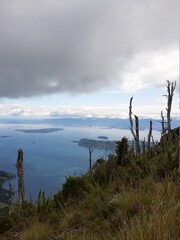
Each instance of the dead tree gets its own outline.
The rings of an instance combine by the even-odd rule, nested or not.
[[[149,150],[151,141],[152,133],[152,120],[150,120],[150,125],[148,137],[147,147]]]
[[[10,182],[9,185],[9,214],[10,216],[12,212],[12,208],[15,195],[14,188],[14,187]]]
[[[89,170],[93,169],[92,168],[92,156],[93,148],[91,147],[89,147]]]
[[[161,120],[162,118],[161,122],[160,120],[162,128],[161,135],[163,136],[166,132],[165,122],[163,114],[163,111],[161,111]]]
[[[166,107],[167,115],[167,130],[169,134],[171,130],[171,122],[172,120],[170,115],[171,113],[172,102],[174,93],[176,86],[176,82],[170,82],[168,79],[167,82],[167,95],[163,95],[167,97],[167,109]]]
[[[134,140],[132,140],[131,147],[132,154],[134,155],[135,150],[134,147],[135,145]]]
[[[137,116],[135,115],[134,114],[135,120],[135,125],[136,127],[134,132],[133,123],[132,114],[133,116],[132,109],[132,102],[133,98],[132,96],[130,100],[129,111],[129,117],[130,125],[130,129],[135,141],[135,147],[136,155],[138,156],[140,155],[140,151],[139,136],[139,121]]]
[[[24,179],[23,164],[23,153],[22,149],[19,149],[18,152],[18,156],[16,166],[17,170],[18,182],[18,192],[19,200],[22,204],[23,206],[24,202]]]
[[[144,137],[144,140],[142,142],[142,152],[145,153],[146,149],[146,142]]]

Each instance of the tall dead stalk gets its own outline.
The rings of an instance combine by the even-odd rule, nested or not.
[[[22,204],[23,205],[25,199],[24,196],[24,178],[23,163],[23,153],[22,149],[19,149],[18,152],[18,156],[16,166],[17,170],[18,182],[18,190],[19,200]]]
[[[15,195],[14,188],[14,187],[10,182],[9,185],[9,214],[10,216],[12,212],[12,208]]]
[[[167,137],[169,139],[171,139],[171,123],[172,119],[171,118],[171,114],[172,102],[174,93],[176,86],[176,81],[174,82],[170,82],[168,79],[167,82],[167,95],[162,95],[165,96],[167,99],[167,105],[166,109],[167,113],[166,119],[167,117],[167,121],[165,123],[165,119],[163,115],[163,113],[161,110],[161,119],[163,119],[159,122],[161,122],[162,129],[161,134],[163,137],[166,133],[168,134]]]
[[[168,79],[167,82],[167,95],[163,95],[167,97],[167,109],[166,107],[167,115],[167,130],[169,134],[171,130],[171,122],[172,120],[170,114],[171,114],[172,102],[174,93],[176,86],[176,82],[170,82]]]
[[[152,135],[152,120],[150,120],[150,125],[148,137],[147,147],[149,150],[150,147]]]
[[[139,121],[137,116],[135,115],[134,114],[135,120],[135,132],[134,130],[133,123],[132,114],[133,116],[132,109],[132,102],[133,98],[132,96],[130,100],[129,111],[129,117],[130,125],[130,129],[135,141],[135,147],[136,155],[138,156],[140,155],[140,151],[139,136]]]
[[[161,133],[162,136],[166,133],[165,120],[164,121],[163,111],[161,111],[161,120],[162,118],[161,123],[162,128]]]
[[[92,168],[92,156],[93,148],[91,147],[89,147],[89,170],[93,169]]]

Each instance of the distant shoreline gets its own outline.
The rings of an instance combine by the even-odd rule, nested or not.
[[[71,142],[78,143],[79,146],[89,148],[89,147],[101,149],[105,149],[105,148],[114,150],[116,145],[116,141],[111,141],[95,140],[86,138],[82,138],[84,139],[80,139],[79,141],[73,141]]]
[[[65,130],[62,128],[44,128],[42,129],[17,129],[15,130],[21,132],[26,133],[54,133],[55,132]]]
[[[9,192],[8,190],[3,188],[2,185],[8,180],[12,179],[16,177],[16,175],[8,172],[2,171],[0,171],[0,203],[3,203],[8,204],[9,198]]]
[[[98,136],[99,139],[104,139],[105,140],[110,139],[106,136]]]

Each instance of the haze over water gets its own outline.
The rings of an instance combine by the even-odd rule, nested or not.
[[[51,196],[59,190],[64,182],[66,176],[71,176],[83,174],[88,170],[89,163],[88,162],[89,153],[87,148],[78,146],[78,143],[71,142],[85,138],[98,140],[98,136],[107,136],[109,140],[119,140],[125,135],[128,139],[132,138],[130,130],[125,129],[109,128],[101,126],[63,126],[59,123],[54,124],[50,123],[36,123],[28,122],[24,123],[20,122],[21,123],[6,123],[0,124],[0,150],[1,154],[0,159],[0,170],[9,171],[16,174],[16,169],[15,165],[17,158],[17,151],[20,147],[24,153],[24,172],[26,199],[31,195],[34,200],[36,199],[39,190],[45,191],[47,196]],[[18,129],[27,129],[31,130],[34,129],[55,128],[63,128],[63,130],[51,133],[26,133],[19,131],[15,131]],[[92,154],[93,162],[95,162],[98,158],[102,157],[106,158],[108,154],[115,152],[113,151],[106,151],[106,149],[94,149]],[[148,130],[140,131],[141,138],[147,137]],[[154,130],[154,140],[158,139],[160,135],[160,132]],[[17,190],[17,177],[11,181],[14,185],[16,192]],[[4,187],[8,188],[8,182],[5,182]]]

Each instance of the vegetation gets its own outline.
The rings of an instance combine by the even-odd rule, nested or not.
[[[85,147],[88,148],[96,148],[103,149],[105,148],[110,149],[114,149],[116,145],[116,142],[114,141],[109,141],[105,140],[107,141],[101,140],[96,140],[84,138],[82,139],[78,140],[80,141],[75,141],[73,142],[77,142],[79,146]]]
[[[125,137],[116,143],[116,155],[109,155],[108,160],[99,159],[85,175],[74,177],[68,177],[63,185],[61,190],[51,199],[47,198],[44,192],[39,192],[38,200],[34,203],[30,202],[25,204],[13,204],[11,208],[11,215],[8,207],[2,210],[0,216],[0,232],[2,240],[12,239],[29,240],[51,240],[60,239],[69,240],[73,239],[82,240],[105,240],[109,239],[118,240],[176,240],[180,239],[180,208],[179,173],[178,169],[179,159],[179,135],[176,130],[163,134],[159,143],[154,143],[152,147],[149,147],[139,154],[135,148],[135,152],[128,148],[127,140]]]
[[[179,140],[176,134],[171,142],[161,142],[157,144],[161,151],[157,154],[152,148],[138,157],[134,155],[128,150],[123,164],[119,165],[119,155],[110,155],[107,161],[102,159],[98,161],[88,173],[79,177],[68,177],[61,190],[52,199],[46,198],[44,193],[40,192],[36,203],[28,203],[23,207],[17,204],[13,206],[12,214],[8,216],[8,208],[4,208],[0,215],[1,239],[8,239],[8,235],[12,239],[20,239],[24,240],[33,239],[109,239],[135,240],[144,239],[150,240],[159,239],[179,239],[180,233],[180,203],[179,180],[178,168],[179,148]],[[120,143],[126,145],[125,137],[117,145],[117,150]],[[19,238],[13,238],[14,231]]]

